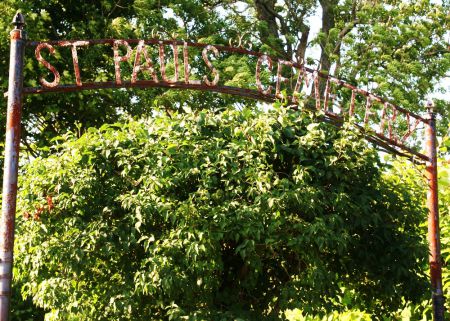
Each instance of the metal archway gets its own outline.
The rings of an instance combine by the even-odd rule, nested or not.
[[[0,321],[9,321],[15,219],[22,104],[24,95],[47,93],[68,92],[108,88],[147,88],[156,87],[172,89],[183,89],[218,92],[269,102],[282,99],[294,106],[299,103],[298,95],[305,94],[312,99],[312,107],[324,112],[324,120],[338,125],[351,116],[367,139],[387,152],[407,157],[413,162],[425,164],[429,189],[427,194],[428,218],[428,237],[430,254],[429,258],[434,320],[439,321],[444,320],[444,300],[442,286],[439,225],[435,112],[430,102],[426,116],[415,114],[365,90],[297,63],[280,59],[239,47],[212,45],[184,41],[151,39],[145,40],[132,39],[126,40],[105,39],[101,40],[51,41],[44,42],[27,40],[24,28],[24,18],[19,12],[13,19],[14,28],[10,34],[11,43],[10,56],[9,85],[7,94],[8,100],[3,187],[2,216],[0,222]],[[115,76],[114,80],[103,82],[83,82],[79,69],[77,49],[95,45],[112,45]],[[251,57],[256,67],[254,82],[250,88],[233,87],[220,82],[220,74],[211,61],[210,54],[217,59],[221,54],[239,54]],[[41,87],[23,87],[23,71],[25,47],[35,47],[35,57],[55,78],[50,82],[40,77]],[[72,55],[75,84],[60,84],[61,77],[57,69],[41,56],[41,51],[46,49],[51,56],[59,46],[70,48]],[[197,59],[209,73],[209,75],[195,75],[197,79],[192,79],[193,72],[189,63],[189,51],[193,48],[201,53]],[[423,129],[426,140],[426,153],[421,153],[411,146],[414,134]],[[165,50],[167,46],[171,47],[174,70],[172,79],[167,76]],[[151,45],[156,46],[160,77],[156,74],[155,67],[146,47]],[[134,63],[129,81],[122,80],[121,63]],[[283,76],[283,68],[290,68],[292,74],[290,94],[283,93],[282,88],[289,80]],[[138,80],[139,73],[147,72],[150,79]],[[134,62],[131,61],[132,51],[131,44],[136,44]],[[183,68],[180,73],[179,51],[182,47],[182,62]],[[272,71],[275,61],[277,66],[275,75],[267,77]],[[340,97],[335,92],[345,93],[347,100]],[[118,49],[125,49],[125,55]]]

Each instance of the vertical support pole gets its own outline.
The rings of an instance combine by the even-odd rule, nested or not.
[[[10,34],[11,43],[10,52],[9,86],[8,91],[7,118],[4,166],[3,187],[2,212],[0,223],[0,321],[8,321],[10,312],[13,253],[15,219],[17,186],[18,166],[21,124],[21,115],[23,91],[23,65],[26,34],[23,29],[24,25],[24,18],[22,14],[17,13],[12,22],[15,27]]]
[[[428,118],[428,123],[426,126],[426,150],[429,160],[426,165],[426,175],[428,183],[427,206],[429,211],[428,216],[428,227],[429,257],[430,272],[432,296],[433,312],[433,321],[444,321],[444,298],[442,288],[442,276],[439,227],[438,194],[437,152],[436,149],[437,145],[436,138],[436,117],[432,101],[427,103]]]

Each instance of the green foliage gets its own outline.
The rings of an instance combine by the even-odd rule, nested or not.
[[[373,91],[411,110],[423,110],[423,102],[430,93],[437,89],[437,84],[450,69],[450,62],[448,54],[448,40],[444,40],[448,27],[448,8],[428,0],[409,2],[397,0],[393,1],[365,2],[357,13],[358,21],[353,32],[348,34],[345,40],[349,44],[344,47],[341,63],[346,66],[341,69],[341,76],[354,81],[360,86],[366,85]],[[441,110],[445,116],[448,111]]]
[[[441,157],[439,165],[439,182],[438,180],[439,188],[439,205],[440,217],[441,239],[441,247],[443,267],[443,286],[444,296],[449,299],[450,295],[450,271],[449,267],[450,261],[450,187],[450,163],[445,157]],[[450,136],[444,136],[441,142],[440,147],[441,156],[448,155],[448,150],[450,147]],[[446,306],[448,311],[450,305],[447,299]]]
[[[23,299],[20,292],[20,287],[18,284],[14,284],[13,292],[11,298],[11,312],[12,320],[17,321],[15,320],[22,321],[39,321],[44,320],[45,312],[42,308],[39,308],[34,305],[31,298]]]
[[[370,315],[363,312],[358,311],[342,312],[344,313],[335,312],[329,315],[322,317],[304,315],[301,310],[297,309],[293,310],[289,310],[285,312],[286,317],[288,321],[327,321],[331,320],[340,321],[370,321],[372,320]]]
[[[21,292],[47,311],[49,320],[171,320],[266,320],[282,318],[283,310],[299,308],[306,313],[324,313],[341,310],[344,298],[348,308],[372,313],[375,318],[392,314],[403,305],[403,299],[417,301],[426,290],[426,279],[419,274],[425,264],[426,254],[419,224],[423,218],[423,210],[414,203],[416,197],[407,185],[398,186],[394,177],[384,175],[376,154],[347,124],[339,130],[318,120],[317,116],[307,112],[277,108],[268,112],[226,110],[218,114],[204,111],[167,114],[161,110],[151,118],[92,129],[78,139],[70,135],[61,138],[50,156],[36,159],[24,169],[18,206],[15,277],[23,286]],[[343,284],[352,297],[341,296]]]

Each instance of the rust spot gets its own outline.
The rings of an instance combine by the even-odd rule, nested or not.
[[[22,35],[20,30],[12,30],[10,34],[10,39],[13,40],[18,40],[22,39]]]
[[[21,103],[19,102],[15,102],[9,106],[8,107],[7,128],[8,129],[14,129],[18,130],[20,128],[21,108]]]
[[[1,251],[6,252],[12,251],[13,245],[13,237],[14,233],[16,201],[15,194],[16,196],[16,188],[12,183],[9,191],[8,189],[8,193],[4,201],[6,201],[6,213],[4,208],[2,212],[1,225],[1,230],[3,242]]]
[[[441,279],[442,269],[440,265],[437,261],[433,261],[429,263],[430,265],[430,277],[432,285],[432,288],[435,289],[438,287],[439,280]]]

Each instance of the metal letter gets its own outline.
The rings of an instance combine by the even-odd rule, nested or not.
[[[388,138],[393,141],[397,141],[398,139],[393,130],[393,124],[395,123],[397,115],[397,110],[394,105],[391,104],[387,102],[384,102],[384,104],[381,115],[381,119],[379,127],[379,134],[384,136],[384,132],[386,123],[387,120],[388,126]],[[389,106],[392,110],[392,115],[389,116],[387,112]]]
[[[120,85],[122,84],[120,66],[120,62],[124,62],[129,60],[131,55],[132,50],[130,46],[127,41],[123,40],[115,40],[113,45],[114,57],[115,72],[116,80],[116,84]],[[120,45],[124,46],[127,48],[127,52],[125,56],[119,56],[119,50],[118,50]]]
[[[211,45],[208,45],[203,49],[202,54],[203,59],[208,67],[212,72],[214,76],[214,78],[212,82],[208,80],[207,76],[203,76],[203,80],[207,86],[215,86],[218,84],[219,78],[219,74],[215,67],[212,64],[208,59],[207,55],[207,51],[211,50],[217,58],[219,54],[217,48]]]
[[[420,123],[420,119],[416,118],[412,126],[411,123],[411,117],[410,113],[406,113],[406,117],[407,127],[408,127],[407,131],[401,139],[402,144],[403,143],[406,143],[406,141],[413,133],[417,128]]]
[[[144,40],[140,40],[138,45],[137,47],[134,65],[132,74],[131,83],[136,83],[137,79],[137,72],[146,70],[150,72],[152,76],[154,82],[157,83],[158,79],[155,72],[152,61],[149,57],[145,44]],[[145,59],[145,63],[141,65],[140,63],[141,61],[141,53],[143,54]]]
[[[72,44],[71,49],[73,61],[74,71],[75,72],[76,84],[78,86],[82,86],[81,78],[80,73],[78,60],[77,49],[78,46],[83,45],[81,46],[86,46],[88,43],[85,41],[77,41]]]
[[[36,47],[35,51],[35,55],[38,61],[43,64],[46,68],[52,72],[54,76],[54,78],[53,82],[49,82],[47,81],[42,77],[40,77],[39,81],[44,87],[51,88],[58,86],[58,85],[60,81],[60,75],[56,68],[44,59],[42,57],[40,53],[41,49],[45,48],[49,49],[50,53],[50,54],[54,54],[55,50],[53,46],[47,43],[41,43]]]
[[[326,81],[326,86],[324,96],[325,94],[324,101],[324,105],[323,109],[325,112],[326,114],[329,110],[328,106],[329,102],[329,98],[331,90],[331,83],[329,78],[327,78]],[[333,112],[333,105],[331,105],[331,112]]]
[[[190,75],[189,54],[188,56],[188,44],[185,40],[183,43],[183,54],[184,72],[185,84],[201,85],[201,81],[199,80],[191,80],[189,79]]]
[[[163,81],[169,83],[174,83],[178,82],[179,75],[178,64],[178,48],[176,43],[174,42],[172,45],[173,52],[174,58],[174,75],[173,79],[168,79],[166,75],[164,45],[162,41],[159,44],[159,50],[160,68],[161,76]]]
[[[282,70],[282,66],[284,65],[292,67],[292,62],[283,60],[278,60],[277,71],[276,91],[276,92],[275,96],[280,99],[283,98],[281,94],[280,88],[281,86],[281,82],[286,83],[287,83],[289,79],[288,78],[284,78],[281,74]]]
[[[317,71],[314,71],[313,76],[314,88],[314,92],[316,105],[316,109],[319,110],[320,110],[320,97],[319,80],[319,75]]]
[[[371,111],[372,103],[372,97],[369,95],[368,94],[366,101],[365,113],[364,120],[364,125],[367,126],[369,122],[369,117],[372,115],[376,115]]]
[[[349,111],[349,116],[352,117],[354,116],[355,109],[356,95],[356,90],[354,89],[352,89],[351,99]]]
[[[186,41],[184,41],[183,44],[183,54],[184,72],[185,84],[189,84],[190,69],[188,57],[188,46]]]
[[[293,101],[294,103],[298,103],[298,97],[297,97],[300,91],[301,86],[303,83],[304,80],[306,87],[308,87],[310,81],[305,68],[302,64],[300,68],[298,68],[298,74],[296,84],[294,88],[293,95]]]
[[[269,73],[272,69],[272,60],[269,56],[265,55],[261,55],[258,59],[256,67],[256,84],[259,92],[263,94],[264,95],[270,95],[270,94],[272,90],[272,86],[269,85],[267,89],[265,90],[263,89],[261,81],[261,66],[264,60],[267,61],[268,65]]]

